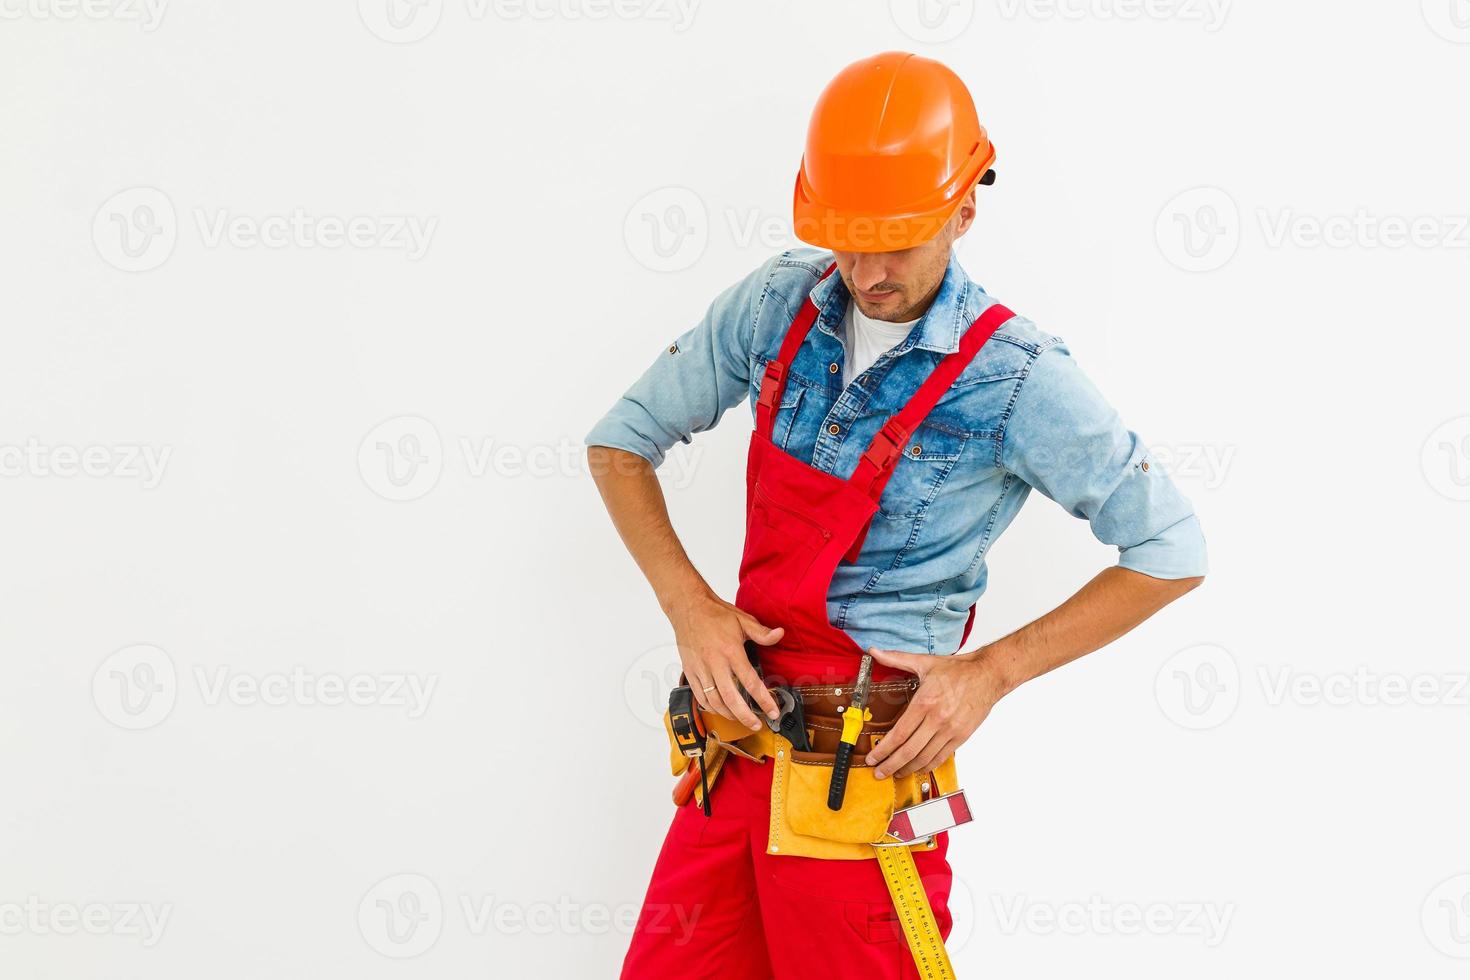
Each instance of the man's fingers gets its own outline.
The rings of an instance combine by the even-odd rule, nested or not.
[[[942,746],[944,739],[936,733],[924,740],[922,733],[911,740],[915,747],[912,757],[901,765],[894,763],[884,767],[884,771],[895,777],[906,776],[923,769],[928,761],[938,750]]]
[[[942,736],[936,735],[915,758],[897,772],[894,776],[905,776],[918,772],[928,771],[936,767],[947,757],[945,753],[951,744],[949,740]]]
[[[951,738],[940,750],[934,754],[926,768],[930,771],[936,770],[953,757],[962,743],[961,739]]]
[[[779,719],[780,714],[779,709],[772,695],[755,670],[748,661],[742,661],[735,666],[737,677],[740,683],[753,698],[762,711],[773,720]]]
[[[879,765],[901,746],[918,728],[924,719],[924,711],[911,703],[899,718],[893,727],[868,754],[865,760],[868,765],[873,766]]]
[[[719,693],[728,711],[727,715],[755,731],[760,730],[763,726],[745,702],[733,674],[727,673],[716,681]]]
[[[916,766],[914,772],[931,772],[938,769],[954,756],[963,740],[951,738],[938,751],[934,752],[922,767]]]
[[[892,750],[891,754],[875,768],[874,774],[875,778],[882,779],[904,767],[924,750],[934,736],[937,725],[926,721],[914,734],[904,739],[898,747]],[[879,747],[886,747],[894,736],[891,734],[882,740]]]
[[[703,709],[722,716],[728,717],[717,694],[717,688],[706,679],[698,679],[692,677],[686,677],[692,689],[694,699]]]
[[[880,664],[914,674],[922,678],[934,664],[934,658],[930,655],[922,655],[891,651],[886,651],[871,647],[866,651]]]

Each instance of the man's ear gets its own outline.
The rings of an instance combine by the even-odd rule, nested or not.
[[[954,221],[953,237],[957,239],[965,233],[974,221],[977,211],[976,187],[972,186],[956,211],[952,220]]]

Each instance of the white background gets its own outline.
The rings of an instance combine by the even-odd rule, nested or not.
[[[1462,0],[1387,3],[1040,0],[775,3],[424,0],[420,7],[359,4],[0,0],[0,975],[9,978],[613,977],[671,808],[658,713],[674,665],[671,632],[609,526],[580,458],[580,437],[642,368],[726,286],[789,243],[789,198],[811,101],[841,65],[899,47],[944,59],[968,81],[1000,153],[961,259],[986,289],[1060,336],[1194,499],[1212,548],[1207,585],[1106,651],[1025,687],[999,706],[959,759],[979,820],[954,838],[957,967],[967,977],[1463,976],[1470,953],[1465,596],[1470,486],[1464,94],[1470,84],[1470,6]],[[1044,612],[1115,557],[1039,496],[996,548],[975,637],[990,639]],[[748,414],[743,407],[665,466],[671,509],[691,555],[724,595],[733,595]]]

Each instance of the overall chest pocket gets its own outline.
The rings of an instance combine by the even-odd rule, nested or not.
[[[755,483],[747,520],[746,541],[740,569],[737,605],[764,623],[786,624],[793,619],[791,601],[833,535],[810,516],[774,498],[758,479]]]
[[[968,434],[921,424],[909,439],[882,496],[880,511],[885,517],[914,518],[931,502],[960,461],[970,438]]]

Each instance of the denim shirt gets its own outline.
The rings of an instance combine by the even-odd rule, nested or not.
[[[969,608],[986,589],[986,554],[1034,488],[1089,524],[1097,539],[1120,549],[1120,565],[1165,580],[1205,574],[1205,542],[1191,505],[1080,369],[1063,343],[1019,315],[998,329],[911,438],[886,489],[857,562],[840,564],[828,592],[829,620],[861,645],[915,652],[952,653],[960,646]],[[850,297],[839,274],[817,281],[833,259],[830,252],[799,247],[773,258],[718,296],[700,322],[670,345],[587,435],[587,444],[623,449],[659,465],[669,447],[717,424],[725,411],[748,397],[753,411],[766,363],[775,357],[790,324],[808,294],[821,312],[795,359],[774,424],[773,439],[784,451],[824,472],[848,478],[879,427],[901,407],[981,312],[996,302],[968,277],[953,254],[935,300],[907,338],[844,389],[842,322]]]

